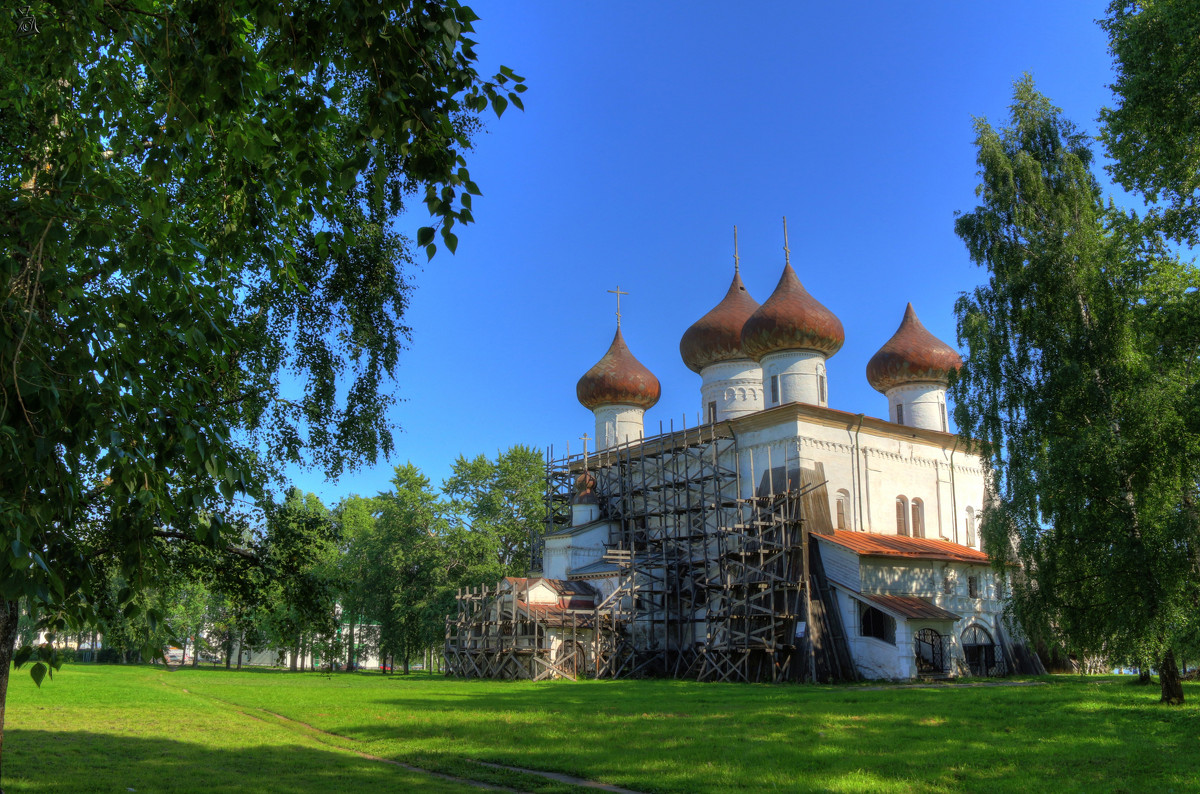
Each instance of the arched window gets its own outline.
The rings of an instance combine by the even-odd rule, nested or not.
[[[836,512],[835,517],[835,527],[839,530],[846,530],[849,526],[850,511],[849,506],[849,493],[844,489],[837,491],[835,507]]]
[[[710,401],[707,405],[707,423],[715,423],[717,419],[717,405],[716,401]]]
[[[818,367],[818,394],[819,404],[823,406],[827,404],[827,383],[825,371],[823,367]]]
[[[925,531],[923,517],[923,504],[921,499],[914,498],[911,503],[911,522],[910,524],[912,536],[918,538],[925,538]]]
[[[968,506],[966,509],[966,545],[970,547],[976,546],[975,512],[973,508]]]
[[[896,626],[895,619],[876,608],[861,603],[860,608],[860,635],[866,637],[872,637],[895,645],[895,630]]]
[[[775,406],[780,404],[780,375],[772,375],[769,381],[771,406]]]
[[[943,401],[940,405],[941,412],[942,432],[948,432],[948,425],[947,410],[946,406]]]
[[[898,496],[896,500],[896,529],[898,535],[909,536],[908,522],[908,504],[907,499],[903,496]]]
[[[900,425],[904,425],[904,408],[903,404],[897,402],[896,407],[896,423]]]

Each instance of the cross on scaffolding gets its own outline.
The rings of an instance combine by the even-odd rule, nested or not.
[[[586,432],[580,438],[584,443],[583,453],[585,466],[586,471],[587,457],[587,445],[589,440],[592,440]]]
[[[620,326],[621,317],[620,308],[620,295],[628,295],[629,293],[620,290],[619,285],[618,285],[616,290],[607,290],[607,292],[617,295],[617,310],[616,314],[618,329]]]
[[[790,265],[790,250],[788,242],[788,238],[786,216],[783,216],[784,243],[785,259],[785,264]]]

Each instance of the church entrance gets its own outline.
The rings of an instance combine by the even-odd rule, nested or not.
[[[941,675],[949,672],[949,665],[948,638],[931,628],[925,628],[918,631],[914,637],[915,655],[918,675]]]
[[[981,676],[1004,675],[1004,666],[1002,661],[998,664],[998,658],[997,647],[989,633],[979,625],[973,624],[963,632],[962,637],[963,650],[966,661],[972,675]]]

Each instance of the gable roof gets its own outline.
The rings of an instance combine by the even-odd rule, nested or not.
[[[947,541],[841,530],[836,530],[831,534],[819,534],[813,535],[822,541],[835,543],[856,553],[860,556],[954,561],[986,565],[990,564],[989,558],[981,551]]]

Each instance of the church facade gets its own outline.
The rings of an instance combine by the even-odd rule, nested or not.
[[[577,397],[595,416],[595,450],[548,463],[548,511],[540,572],[460,596],[459,613],[447,620],[447,661],[451,674],[514,677],[673,675],[712,680],[827,680],[843,678],[902,679],[1004,674],[1030,663],[1017,634],[1005,621],[1006,576],[995,573],[981,547],[976,524],[988,493],[984,462],[948,429],[946,390],[950,373],[962,363],[957,353],[926,330],[909,304],[896,331],[866,364],[866,378],[887,400],[886,420],[831,408],[826,367],[845,341],[841,320],[807,292],[788,261],[772,295],[761,306],[748,293],[736,268],[724,299],[683,333],[679,347],[684,363],[699,375],[702,425],[646,436],[643,416],[660,398],[660,382],[632,355],[619,326],[607,353],[578,381]]]

